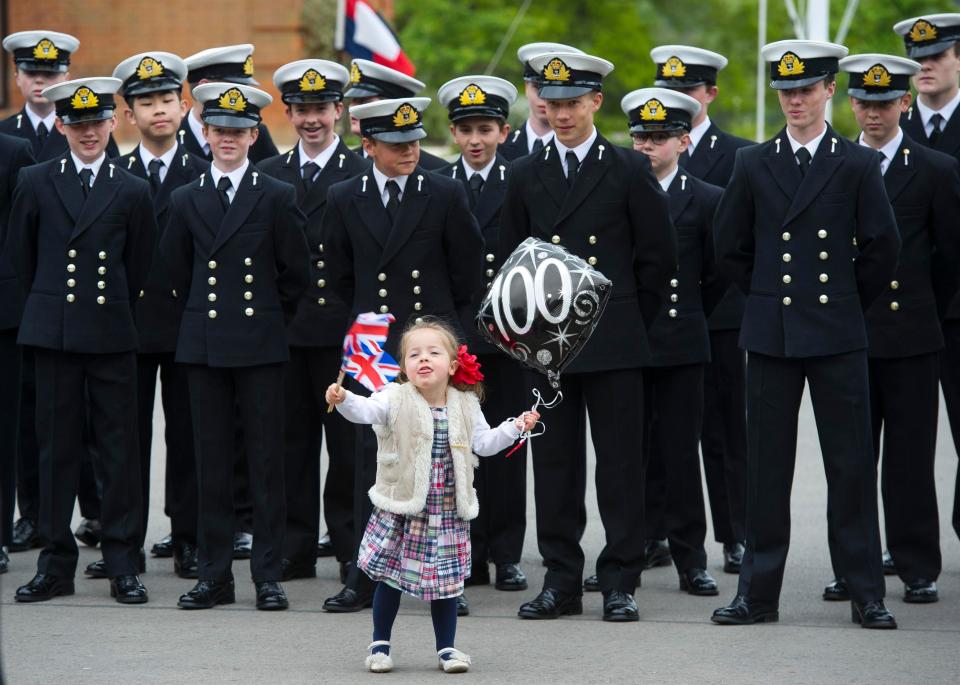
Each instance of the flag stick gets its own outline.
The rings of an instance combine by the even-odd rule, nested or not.
[[[341,388],[345,375],[344,369],[343,371],[342,367],[338,374],[336,382],[338,391]],[[332,404],[328,404],[327,413],[333,412],[334,408],[334,404],[330,403]]]

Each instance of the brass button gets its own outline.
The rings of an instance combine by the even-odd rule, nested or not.
[[[678,295],[675,293],[674,293],[670,295],[670,301],[674,303],[678,302]]]
[[[379,273],[377,277],[380,282],[384,282],[386,279],[386,274],[381,272],[382,273]]]
[[[208,268],[212,270],[217,268],[217,262],[214,260],[210,260],[208,263]]]
[[[672,308],[668,311],[668,315],[672,318],[676,318],[678,314],[677,310]]]
[[[782,301],[785,306],[788,306],[792,304],[792,300],[791,297],[787,296],[785,297],[784,297]]]
[[[317,284],[318,287],[320,288],[324,288],[325,286],[325,279],[318,279]]]
[[[786,274],[782,277],[783,283],[788,284],[790,284],[792,280],[792,277],[788,274]]]
[[[254,309],[252,308],[245,308],[244,312],[246,316],[250,317],[254,315]]]
[[[561,239],[558,235],[553,235],[551,238],[551,242],[554,244],[559,244]]]
[[[817,234],[820,239],[826,239],[828,234],[826,230],[822,229],[820,229]]]
[[[252,283],[254,279],[252,274],[246,274],[244,277],[244,282],[248,284]]]
[[[98,254],[98,258],[102,261],[102,260],[106,260],[108,254],[104,251],[100,251]]]
[[[68,253],[68,258],[72,259],[76,257],[78,252],[74,249],[69,249],[67,255]]]
[[[216,293],[209,293],[208,296],[208,301],[213,302],[217,301],[217,297]]]
[[[829,277],[827,273],[822,273],[819,275],[819,279],[821,283],[826,283],[829,281]]]
[[[678,280],[675,278],[670,280],[670,286],[674,288],[678,287]]]
[[[890,303],[890,309],[893,311],[898,311],[899,309],[899,303],[895,301],[894,301]]]
[[[217,311],[215,310],[209,310],[208,313],[208,317],[211,319],[215,319],[217,316]]]
[[[390,308],[386,305],[382,305],[379,309],[380,313],[388,313]]]
[[[783,262],[790,262],[792,258],[791,254],[789,253],[784,253],[782,257]]]
[[[413,287],[413,293],[415,294],[419,294],[422,292],[422,288],[418,285]]]
[[[102,296],[98,296],[96,300],[99,305],[103,305],[106,301],[105,297],[101,295]]]
[[[819,300],[821,304],[825,304],[828,303],[828,296],[824,294],[823,294],[819,296]]]
[[[824,261],[828,259],[828,253],[825,251],[823,251],[819,253],[819,259]]]
[[[254,294],[250,291],[245,291],[243,296],[245,300],[252,300]]]
[[[244,265],[247,266],[251,266],[252,264],[252,259],[248,257],[244,258]]]
[[[493,277],[495,273],[493,269],[487,269],[485,273],[487,277]]]
[[[788,232],[783,232],[782,235],[782,240],[785,241],[789,241],[791,238],[791,234]]]
[[[899,282],[895,280],[890,282],[890,288],[894,290],[895,290],[899,288]]]
[[[217,279],[213,276],[212,276],[208,278],[208,283],[211,287],[212,286],[216,285],[217,281]]]
[[[598,260],[595,256],[590,256],[587,261],[592,266],[596,265]]]
[[[102,290],[105,289],[105,281],[101,281],[103,280],[97,282],[97,288]]]
[[[414,304],[414,308],[417,312],[418,311],[422,310],[422,305],[419,301]]]
[[[75,301],[75,296],[72,292],[66,296],[66,301],[71,303]]]
[[[100,266],[97,271],[99,275],[105,275],[106,271],[106,267],[104,266]]]
[[[595,235],[591,235],[590,237],[589,235],[588,241],[590,245],[595,245],[597,242],[597,238]]]
[[[488,262],[492,262],[496,259],[495,258],[494,254],[489,253],[487,254],[486,255],[486,261]]]
[[[316,264],[317,268],[321,269],[325,268],[325,262],[322,260],[318,260]]]
[[[423,319],[421,317],[417,317],[415,320],[415,323],[418,324],[418,325],[423,323]]]
[[[75,279],[71,278],[70,277],[67,281],[67,286],[73,288],[71,287],[75,287],[76,283]]]
[[[420,275],[420,271],[418,270],[413,270],[411,273],[411,277],[414,279],[419,279]]]
[[[66,270],[71,273],[75,272],[76,270],[76,266],[71,263],[67,265]]]
[[[325,298],[322,298],[322,297],[317,300],[318,305],[323,306],[327,303],[326,302]]]
[[[385,289],[380,289],[378,292],[379,297],[383,298],[387,297],[387,290]]]

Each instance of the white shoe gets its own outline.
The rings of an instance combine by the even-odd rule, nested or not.
[[[393,667],[393,661],[391,655],[380,652],[369,654],[365,660],[365,666],[370,672],[377,673],[384,673],[392,671]],[[372,650],[376,646],[390,646],[390,641],[373,641],[368,647],[368,650]]]
[[[439,665],[446,673],[460,673],[467,672],[471,664],[471,657],[457,649],[450,647],[438,651]],[[443,659],[444,655],[449,655],[449,658]]]

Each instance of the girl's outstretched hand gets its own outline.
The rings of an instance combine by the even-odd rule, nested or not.
[[[527,432],[533,429],[540,418],[539,412],[535,411],[527,411],[519,418],[517,423],[522,432]],[[522,423],[522,429],[521,426],[521,421]]]
[[[343,402],[346,396],[346,390],[341,386],[335,383],[327,388],[325,395],[326,402],[331,405],[337,405]]]

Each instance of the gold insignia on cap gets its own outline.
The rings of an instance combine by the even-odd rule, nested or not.
[[[72,108],[76,110],[94,108],[98,107],[99,103],[99,99],[95,93],[85,86],[83,86],[77,89],[71,99],[70,103]]]
[[[150,57],[144,57],[140,62],[136,71],[136,74],[140,80],[144,80],[162,75],[164,72],[164,68],[160,62]]]
[[[661,73],[664,78],[680,78],[685,76],[686,72],[686,67],[682,60],[679,57],[673,56],[666,61],[663,65]]]
[[[308,69],[303,75],[299,82],[299,88],[301,92],[306,92],[321,91],[325,89],[326,85],[326,80],[320,73],[313,69]]]
[[[474,84],[471,84],[461,92],[459,98],[459,104],[463,106],[478,105],[483,105],[486,101],[486,93],[478,86]]]
[[[350,83],[357,84],[361,81],[362,77],[362,73],[355,62],[351,64],[350,75]]]
[[[243,73],[247,76],[253,77],[254,71],[253,57],[252,53],[246,58],[243,64]]]
[[[871,87],[888,87],[891,83],[891,76],[887,69],[882,64],[876,64],[863,74],[863,85]]]
[[[221,108],[242,112],[246,110],[247,102],[240,90],[236,88],[231,88],[220,96],[218,103]]]
[[[560,58],[554,58],[544,67],[543,74],[545,80],[550,81],[556,81],[565,82],[570,80],[571,76],[571,72],[565,63]]]
[[[920,19],[912,25],[909,35],[910,39],[915,43],[929,42],[934,40],[938,37],[938,32],[936,27],[926,20]]]
[[[39,60],[54,60],[58,58],[59,52],[55,45],[48,39],[45,38],[37,43],[33,50],[33,58]]]
[[[788,52],[784,54],[779,62],[778,69],[779,75],[784,77],[789,76],[795,76],[802,75],[805,70],[805,65],[795,53]]]
[[[663,104],[658,99],[650,99],[640,108],[640,118],[644,121],[662,121],[666,119],[667,115],[667,111]]]
[[[394,126],[399,127],[407,126],[415,124],[419,121],[419,115],[416,109],[409,104],[405,103],[396,110],[392,120]]]

